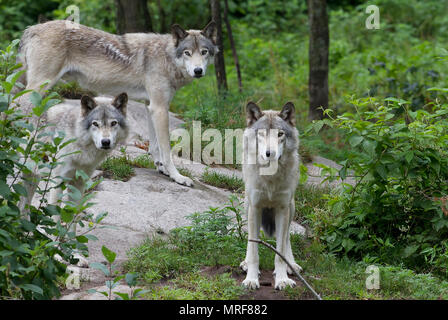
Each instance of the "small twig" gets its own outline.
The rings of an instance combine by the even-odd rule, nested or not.
[[[248,239],[248,241],[259,243],[274,251],[277,255],[283,259],[294,273],[304,284],[313,294],[316,298],[318,300],[322,300],[321,296],[314,290],[311,286],[295,269],[288,260],[271,245],[261,240]]]

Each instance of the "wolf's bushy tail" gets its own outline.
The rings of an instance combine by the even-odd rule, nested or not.
[[[262,209],[261,220],[261,224],[264,231],[268,237],[272,237],[274,235],[275,231],[275,209],[273,208],[264,208]]]

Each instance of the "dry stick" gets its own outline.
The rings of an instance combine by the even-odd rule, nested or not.
[[[224,18],[228,34],[230,44],[231,48],[237,73],[239,88],[239,92],[242,92],[242,83],[241,74],[238,56],[237,53],[233,36],[231,27],[230,22],[228,18],[228,0],[225,0],[224,3],[225,4],[224,11]]]
[[[248,241],[259,243],[274,251],[277,255],[283,259],[294,273],[305,285],[313,294],[316,298],[318,300],[322,300],[321,296],[311,287],[308,283],[295,269],[285,257],[281,254],[271,245],[265,242],[260,240],[248,239]]]

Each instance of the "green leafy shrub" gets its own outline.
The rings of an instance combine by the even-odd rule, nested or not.
[[[51,136],[47,130],[48,126],[41,121],[46,111],[59,102],[52,93],[44,98],[36,92],[22,91],[12,93],[18,79],[25,71],[16,71],[20,66],[15,64],[15,48],[18,43],[17,39],[4,50],[0,50],[0,125],[0,296],[4,298],[27,299],[50,299],[60,295],[58,285],[65,276],[65,266],[53,258],[58,253],[64,260],[73,263],[78,262],[73,257],[74,249],[86,255],[88,251],[85,243],[96,237],[86,234],[97,225],[105,215],[101,214],[94,218],[92,215],[82,216],[83,211],[92,205],[89,201],[93,195],[82,196],[76,188],[71,187],[68,191],[69,200],[63,200],[64,207],[48,204],[46,197],[51,188],[55,187],[55,178],[52,174],[53,170],[62,163],[64,156],[64,147],[74,141],[65,139],[65,134],[60,131]],[[39,173],[41,183],[36,192],[36,197],[40,198],[36,206],[32,205],[24,213],[19,210],[20,198],[28,195],[21,178],[34,172]],[[73,224],[84,226],[84,220],[88,220],[88,226],[80,236],[70,231]],[[20,108],[19,97],[25,98],[24,94],[29,94],[31,108]],[[86,181],[87,189],[94,186],[87,182],[88,177],[79,171],[76,178]],[[56,223],[52,218],[59,215],[61,219]],[[61,186],[66,189],[64,181]]]
[[[311,126],[318,129],[324,124],[336,127],[343,131],[346,141],[352,148],[338,173],[339,178],[343,180],[350,174],[356,177],[356,185],[344,184],[342,192],[330,194],[328,202],[332,216],[320,235],[332,252],[344,252],[353,256],[364,257],[369,256],[374,260],[393,262],[399,257],[408,265],[424,268],[432,267],[446,274],[448,265],[447,255],[448,221],[446,203],[448,192],[448,151],[447,147],[448,135],[448,104],[430,103],[423,109],[411,111],[410,102],[389,97],[383,104],[372,98],[351,100],[355,113],[345,113],[337,117],[316,122]]]
[[[107,266],[101,263],[97,262],[93,262],[89,264],[90,267],[98,270],[102,272],[108,280],[106,280],[105,284],[108,291],[99,291],[95,289],[89,289],[88,292],[91,293],[99,293],[105,296],[108,300],[112,300],[113,296],[116,295],[115,300],[134,300],[138,299],[142,295],[148,291],[140,288],[136,288],[139,275],[136,273],[119,274],[119,272],[117,269],[117,265],[114,263],[116,258],[116,253],[109,249],[105,246],[102,246],[102,251],[103,255],[107,262]],[[111,290],[115,289],[119,284],[124,280],[130,289],[129,293],[120,292]]]

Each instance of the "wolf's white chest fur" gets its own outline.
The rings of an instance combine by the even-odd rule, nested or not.
[[[298,165],[299,163],[297,155],[292,154],[278,162],[278,170],[272,175],[260,175],[260,166],[256,164],[243,166],[243,174],[246,187],[246,191],[251,202],[253,202],[262,207],[282,207],[289,203],[294,195],[294,191],[297,185],[299,176],[298,171]]]

